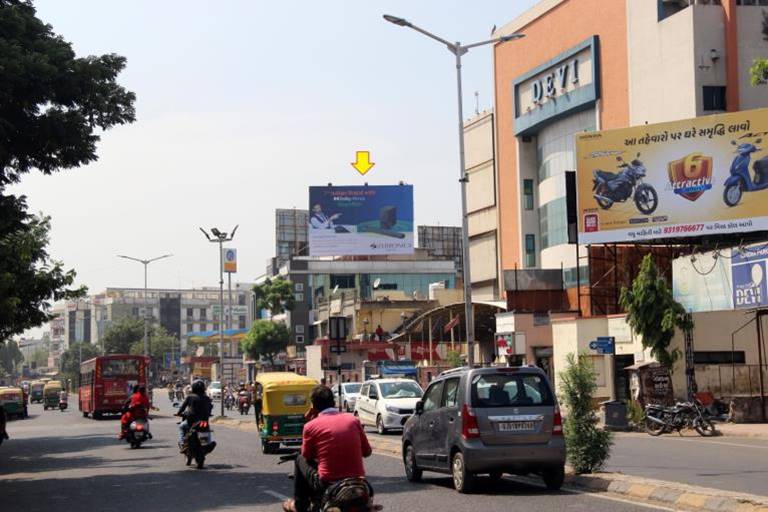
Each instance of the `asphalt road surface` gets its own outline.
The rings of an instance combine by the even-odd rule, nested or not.
[[[258,441],[253,434],[223,427],[216,428],[217,449],[208,457],[204,471],[186,467],[176,448],[176,426],[166,397],[159,397],[162,415],[150,423],[154,438],[138,450],[131,450],[126,443],[117,441],[118,420],[85,420],[77,410],[43,412],[40,405],[31,406],[29,419],[8,423],[11,440],[0,446],[0,508],[3,512],[20,511],[118,511],[135,510],[158,511],[278,511],[283,498],[292,493],[292,482],[285,477],[290,467],[276,465],[277,456],[260,454]],[[417,511],[432,510],[485,512],[519,510],[529,512],[559,511],[630,512],[649,510],[646,506],[634,504],[606,495],[593,495],[564,491],[552,493],[537,484],[505,479],[497,487],[483,481],[475,495],[460,495],[452,489],[450,478],[439,475],[427,475],[424,483],[410,484],[404,480],[400,461],[392,457],[375,455],[366,461],[366,468],[376,492],[376,501],[390,511]]]
[[[611,457],[605,469],[609,471],[730,491],[761,495],[768,495],[768,440],[760,439],[725,437],[703,438],[694,432],[686,432],[682,437],[675,433],[656,437],[640,433],[616,433]],[[387,441],[396,442],[400,437],[399,432],[383,436]],[[382,437],[367,427],[368,436],[372,438]]]

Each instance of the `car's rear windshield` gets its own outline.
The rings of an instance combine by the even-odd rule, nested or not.
[[[361,386],[361,384],[344,384],[344,388],[345,392],[350,393],[359,393]]]
[[[546,379],[539,375],[533,374],[521,374],[496,373],[492,374],[484,374],[475,376],[472,381],[472,406],[477,407],[513,407],[536,406],[554,406],[554,399]]]

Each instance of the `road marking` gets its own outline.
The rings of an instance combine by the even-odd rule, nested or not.
[[[673,437],[659,437],[658,439],[675,442],[680,441],[692,443],[695,442],[700,442],[708,444],[714,444],[726,446],[730,446],[750,449],[755,448],[759,449],[768,450],[768,446],[757,444],[753,445],[749,444],[734,443],[725,441],[717,441],[711,440],[703,441],[699,438]]]
[[[262,489],[263,493],[278,499],[279,500],[283,501],[289,499],[288,496],[286,496],[277,492],[270,490],[266,489]]]

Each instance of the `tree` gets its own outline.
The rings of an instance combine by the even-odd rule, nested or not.
[[[753,87],[768,84],[768,58],[758,58],[753,60],[753,65],[748,72],[750,72],[751,84]],[[768,11],[763,10],[762,32],[764,41],[768,41]]]
[[[157,326],[153,326],[148,333],[148,348],[150,357],[161,366],[164,364],[165,353],[170,353],[173,348],[177,353],[180,349],[180,345],[177,339],[166,331],[163,327]],[[143,341],[143,332],[142,339],[136,341],[130,346],[130,354],[143,354],[144,350]]]
[[[127,354],[131,353],[131,348],[135,343],[143,341],[144,329],[143,321],[130,317],[126,317],[117,321],[108,327],[105,331],[102,338],[103,342],[104,350],[106,354]]]
[[[269,310],[273,316],[293,309],[295,304],[295,299],[292,282],[281,278],[273,279],[267,279],[264,283],[253,286],[253,289],[256,305],[259,310]]]
[[[30,0],[0,0],[0,151],[0,341],[50,320],[49,302],[79,297],[85,293],[85,288],[71,289],[76,272],[64,269],[62,263],[51,259],[46,251],[51,220],[43,215],[33,216],[27,212],[26,198],[5,193],[7,186],[19,182],[22,176],[34,169],[46,174],[83,165],[96,160],[96,143],[101,139],[95,132],[135,121],[134,95],[117,84],[115,79],[125,66],[125,58],[113,54],[77,58],[70,44],[39,19]]]
[[[0,348],[0,366],[6,373],[11,374],[15,373],[16,366],[24,361],[24,357],[15,340],[10,340],[1,347]]]
[[[595,371],[588,357],[584,356],[577,358],[574,353],[569,353],[566,360],[567,365],[564,371],[559,373],[561,394],[561,400],[568,413],[567,419],[564,424],[564,433],[568,460],[577,474],[590,473],[600,469],[608,458],[612,444],[612,436],[610,432],[597,428],[597,419],[593,407],[593,395],[597,388]]]
[[[464,364],[463,360],[459,352],[454,350],[449,350],[446,355],[446,362],[449,364],[450,368],[455,368],[463,366]]]
[[[34,363],[37,368],[46,367],[48,363],[48,359],[49,353],[47,349],[38,348],[33,352],[30,363]]]
[[[256,320],[246,336],[241,343],[243,351],[255,360],[263,356],[269,360],[270,365],[274,365],[274,359],[276,355],[287,348],[289,337],[289,332],[285,324],[273,322],[269,320]]]
[[[67,350],[61,355],[60,367],[61,373],[76,386],[79,379],[80,363],[102,354],[98,347],[89,343],[77,342],[71,344]]]
[[[686,330],[694,328],[692,321],[683,308],[674,298],[665,278],[661,275],[650,254],[646,254],[642,262],[638,274],[629,289],[622,287],[620,305],[627,313],[627,321],[634,331],[642,337],[642,346],[650,349],[652,355],[658,362],[672,370],[676,361],[680,356],[680,349],[669,350],[669,346],[674,336],[676,328]]]

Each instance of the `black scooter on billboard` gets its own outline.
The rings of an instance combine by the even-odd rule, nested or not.
[[[602,209],[609,210],[616,202],[624,202],[632,198],[639,212],[645,215],[652,215],[658,205],[658,193],[652,185],[646,184],[642,181],[647,173],[645,166],[639,159],[641,153],[637,153],[636,158],[629,163],[625,162],[621,156],[617,156],[619,171],[615,173],[596,169],[593,173],[593,196]]]

